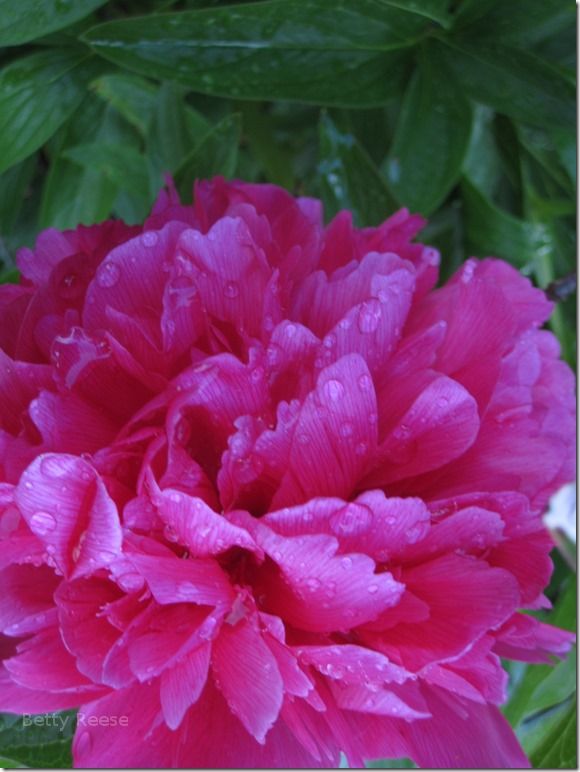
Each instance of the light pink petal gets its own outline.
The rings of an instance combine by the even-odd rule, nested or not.
[[[349,498],[359,477],[375,451],[377,438],[375,393],[368,369],[363,359],[357,355],[349,355],[323,370],[318,378],[316,389],[307,398],[301,410],[294,433],[287,471],[272,502],[273,509],[303,502],[313,496],[332,495]]]
[[[174,730],[178,728],[188,708],[198,700],[207,680],[210,658],[210,645],[207,644],[196,649],[188,655],[184,659],[162,674],[160,688],[160,700],[165,720],[169,728]]]
[[[102,481],[91,465],[82,459],[69,455],[45,454],[37,458],[24,473],[16,490],[15,498],[17,505],[30,528],[44,543],[49,554],[65,576],[74,578],[88,575],[107,565],[120,553],[122,537],[116,505],[109,496]]]
[[[231,710],[258,742],[263,744],[267,734],[279,715],[283,697],[283,684],[276,660],[261,636],[248,621],[243,620],[234,627],[225,624],[214,644],[212,654],[212,670],[215,679]]]

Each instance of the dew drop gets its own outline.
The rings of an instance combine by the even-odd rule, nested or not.
[[[239,287],[237,283],[233,282],[227,282],[224,287],[223,292],[226,297],[231,299],[236,298],[239,294]]]
[[[142,234],[141,240],[143,245],[150,248],[155,246],[158,241],[158,235],[155,231],[150,231]]]
[[[368,449],[368,445],[364,442],[361,442],[356,445],[355,450],[355,454],[358,456],[363,456],[367,453]]]
[[[56,455],[48,455],[43,458],[40,463],[40,471],[47,476],[53,478],[61,477],[65,472],[62,458]]]
[[[39,511],[32,515],[30,522],[30,525],[32,529],[37,535],[42,536],[54,531],[57,525],[55,517],[51,514],[44,511]]]
[[[358,324],[360,332],[364,334],[369,334],[375,331],[378,327],[380,319],[382,314],[379,301],[375,299],[371,299],[362,303],[358,317]]]
[[[373,583],[374,584],[370,584],[367,588],[368,593],[371,594],[376,594],[379,588],[378,585]]]
[[[120,269],[112,260],[101,265],[97,273],[97,282],[100,287],[105,288],[112,288],[117,284],[120,278]]]
[[[343,438],[347,438],[353,436],[354,428],[352,424],[348,422],[344,422],[340,427],[339,432]]]
[[[340,400],[344,397],[345,393],[345,389],[343,384],[339,381],[335,379],[330,379],[324,384],[323,388],[323,392],[326,398],[332,402],[336,402]]]
[[[340,562],[343,569],[348,570],[352,567],[353,563],[352,558],[348,557],[350,556],[346,556],[342,558]]]
[[[164,528],[164,535],[168,542],[177,542],[179,538],[174,528],[167,524]]]
[[[310,592],[314,592],[319,589],[321,584],[320,582],[321,581],[316,578],[311,578],[307,580],[306,584]]]
[[[365,392],[370,390],[373,386],[373,382],[371,376],[367,374],[362,374],[358,379],[358,384],[361,391]]]

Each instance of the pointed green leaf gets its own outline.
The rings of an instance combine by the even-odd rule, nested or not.
[[[472,38],[449,38],[445,40],[447,47],[447,61],[468,94],[475,100],[492,107],[498,112],[530,124],[550,127],[574,127],[576,114],[574,88],[562,75],[560,71],[527,51],[491,42],[480,42],[475,34]]]
[[[471,253],[481,257],[492,256],[503,258],[517,267],[536,266],[554,247],[554,234],[548,225],[538,222],[528,222],[515,217],[501,210],[468,179],[464,178],[461,184],[465,211],[465,224],[468,247]]]
[[[94,58],[79,50],[51,50],[36,53],[14,61],[0,72],[0,173],[27,157],[44,144],[75,110],[83,99],[87,81],[96,74]]]
[[[341,131],[327,113],[322,115],[320,126],[320,160],[318,169],[326,215],[328,219],[342,209],[348,209],[353,212],[356,223],[360,226],[374,225],[382,221],[398,207],[391,194],[383,177],[366,152],[351,134]]]
[[[88,15],[97,8],[105,4],[106,0],[0,0],[0,46],[8,46],[19,45],[64,28],[74,23]]]
[[[386,169],[390,187],[400,203],[415,211],[428,215],[444,200],[459,178],[463,161],[469,144],[472,122],[472,110],[453,74],[447,66],[437,47],[432,45],[421,50],[418,67],[408,87],[400,114],[393,144],[389,153]]]
[[[103,76],[95,81],[92,86],[98,95],[116,109],[125,119],[139,130],[141,134],[146,135],[152,118],[156,102],[158,87],[141,77],[127,74],[116,73]]]
[[[572,703],[568,709],[555,724],[552,729],[537,747],[531,752],[531,760],[534,767],[544,769],[577,769],[577,742],[576,729],[577,721],[576,698]]]
[[[64,154],[67,149],[88,141],[99,144],[126,143],[130,140],[130,127],[125,124],[115,110],[98,101],[87,99],[62,130],[49,171],[44,184],[39,219],[40,228],[54,227],[60,229],[73,228],[80,223],[89,224],[101,221],[110,215],[117,192],[117,185],[96,166],[79,164],[67,158]]]
[[[423,17],[373,0],[268,0],[225,8],[213,8],[110,22],[91,29],[84,37],[99,54],[122,66],[151,77],[175,80],[203,93],[246,99],[281,99],[348,106],[381,105],[398,91],[406,75],[408,49],[424,31],[429,22]]]

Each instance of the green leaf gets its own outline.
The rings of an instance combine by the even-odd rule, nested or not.
[[[98,95],[117,110],[126,120],[138,129],[144,137],[148,132],[156,104],[158,87],[141,77],[132,75],[118,73],[103,76],[95,81],[92,86]]]
[[[249,102],[244,104],[242,109],[244,133],[247,137],[249,146],[253,155],[263,168],[269,181],[292,190],[294,183],[293,179],[292,156],[288,149],[282,147],[276,136],[274,119],[266,106]]]
[[[474,117],[470,143],[463,164],[463,172],[482,193],[489,198],[493,197],[503,175],[502,160],[493,130],[494,112],[489,108],[482,105],[476,105],[474,109]]]
[[[0,233],[8,233],[12,231],[23,203],[27,188],[30,184],[38,162],[37,156],[31,156],[20,163],[12,167],[0,175]]]
[[[529,52],[499,44],[481,42],[476,37],[472,38],[445,38],[448,48],[446,59],[470,97],[492,107],[498,112],[530,124],[550,127],[575,127],[575,107],[574,88],[561,74],[559,70]]]
[[[450,22],[450,16],[448,12],[449,0],[379,0],[384,4],[420,15],[439,23],[446,28]]]
[[[130,129],[115,110],[98,101],[87,99],[63,129],[44,185],[40,210],[39,223],[41,228],[53,227],[61,229],[74,228],[80,223],[89,224],[101,221],[110,215],[117,193],[118,186],[98,168],[91,165],[80,165],[63,155],[67,149],[88,141],[107,144],[126,143],[130,141]]]
[[[226,117],[207,133],[199,143],[181,164],[175,175],[176,185],[183,199],[190,201],[194,180],[208,178],[217,174],[231,178],[234,174],[236,169],[241,130],[241,120],[239,114],[233,114]]]
[[[29,767],[54,768],[70,767],[72,763],[70,747],[75,725],[75,713],[68,711],[63,713],[49,713],[36,717],[28,715],[23,717],[13,716],[5,714],[0,717],[0,746],[3,754],[21,764]]]
[[[534,767],[544,769],[575,769],[577,765],[577,750],[576,727],[577,718],[576,699],[574,699],[568,710],[561,717],[549,733],[531,754],[531,760]]]
[[[210,131],[210,126],[202,115],[188,106],[185,101],[185,88],[174,83],[167,82],[162,84],[158,91],[150,129],[147,140],[147,154],[158,173],[168,172],[173,173],[202,138]]]
[[[86,82],[95,74],[95,63],[84,51],[74,50],[50,51],[37,53],[14,61],[0,72],[0,173],[27,157],[44,144],[75,110],[83,99]]]
[[[145,157],[134,148],[129,145],[117,143],[93,142],[80,144],[64,151],[63,157],[74,162],[87,169],[96,169],[119,188],[124,189],[138,196],[147,195],[148,187],[148,180]]]
[[[481,257],[490,255],[503,258],[517,267],[536,266],[554,247],[554,235],[550,227],[544,223],[524,221],[501,210],[468,179],[464,178],[461,184],[464,202],[467,243],[470,252]]]
[[[99,54],[124,67],[152,77],[178,81],[206,94],[257,100],[281,99],[356,107],[382,104],[399,91],[406,74],[409,47],[419,38],[428,22],[422,17],[374,0],[290,0],[270,0],[225,8],[215,8],[114,21],[93,28],[83,37]]]
[[[318,169],[326,215],[330,217],[343,208],[353,211],[355,222],[360,226],[375,225],[382,221],[398,207],[391,194],[383,177],[366,152],[352,134],[341,131],[328,114],[323,114],[320,123],[320,160]]]
[[[523,719],[562,702],[574,692],[576,680],[575,675],[576,655],[575,647],[565,660],[556,665],[537,665],[526,668],[522,677],[517,683],[503,712],[513,726],[517,727]],[[556,604],[547,621],[552,625],[574,631],[576,622],[576,584],[573,577]]]
[[[18,269],[12,268],[7,270],[0,273],[0,284],[15,284],[19,282],[20,275]]]
[[[509,0],[509,2],[496,2],[483,17],[478,19],[474,33],[479,39],[484,38],[501,41],[520,47],[531,46],[576,24],[576,9],[573,0]]]
[[[459,180],[462,164],[469,144],[472,122],[472,112],[470,104],[435,46],[427,46],[421,51],[418,67],[406,92],[386,167],[390,188],[401,203],[413,210],[427,215],[436,209]]]
[[[25,765],[19,763],[10,759],[0,756],[0,767],[11,769],[16,768],[26,768]]]
[[[16,0],[0,0],[0,46],[7,46],[20,45],[68,26],[88,15],[97,8],[105,4],[106,0]]]

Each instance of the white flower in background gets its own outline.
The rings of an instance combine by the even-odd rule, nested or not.
[[[570,483],[563,486],[550,500],[549,509],[544,519],[546,526],[552,530],[562,530],[570,540],[576,543],[576,483]]]

